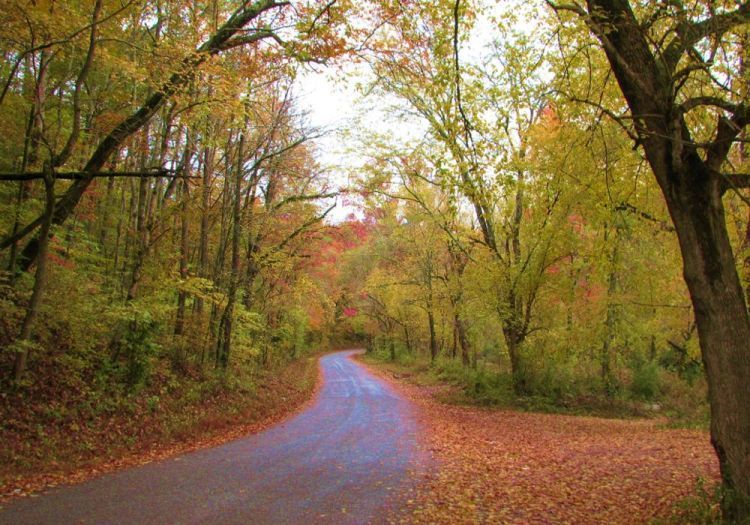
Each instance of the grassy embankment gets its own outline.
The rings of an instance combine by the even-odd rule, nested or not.
[[[317,356],[306,356],[270,369],[227,377],[184,378],[166,368],[156,371],[140,390],[122,395],[104,396],[99,390],[81,391],[56,391],[53,376],[17,391],[5,391],[0,397],[0,411],[3,415],[0,429],[0,499],[21,495],[58,484],[82,481],[97,474],[126,466],[139,464],[219,443],[259,430],[299,409],[312,396],[318,380]]]

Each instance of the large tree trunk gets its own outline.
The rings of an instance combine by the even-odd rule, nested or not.
[[[744,293],[735,265],[735,261],[726,227],[721,192],[715,179],[710,184],[697,184],[701,178],[682,174],[679,179],[673,174],[669,180],[693,181],[675,185],[664,192],[677,233],[683,258],[683,272],[692,300],[708,384],[711,413],[711,440],[719,459],[723,483],[728,493],[724,507],[726,517],[739,521],[750,517],[750,392],[750,323]],[[694,170],[703,171],[701,165],[693,165]]]
[[[720,39],[724,31],[750,20],[750,5],[742,4],[729,14],[712,13],[704,20],[681,24],[673,40],[656,53],[651,48],[660,44],[648,40],[628,0],[588,0],[587,24],[600,41],[634,118],[635,130],[666,201],[678,237],[682,255],[684,276],[693,304],[708,385],[711,411],[711,439],[719,459],[725,494],[722,504],[723,517],[732,522],[750,521],[750,354],[750,320],[726,226],[722,198],[726,182],[720,173],[731,147],[750,118],[746,107],[726,100],[731,117],[723,115],[719,118],[712,141],[706,148],[703,158],[699,153],[684,115],[685,110],[676,97],[686,79],[676,80],[676,68],[689,49],[715,30]]]

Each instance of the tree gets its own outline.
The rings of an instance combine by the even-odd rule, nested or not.
[[[460,52],[470,37],[477,4],[458,1],[402,6],[405,15],[388,21],[403,39],[402,48],[375,54],[372,61],[376,87],[403,99],[428,127],[435,172],[431,181],[453,199],[469,206],[473,213],[479,235],[491,259],[496,310],[512,371],[514,389],[519,394],[528,394],[523,362],[524,344],[537,327],[532,324],[545,275],[544,270],[555,257],[551,234],[557,221],[565,215],[556,191],[529,196],[529,188],[542,183],[546,174],[535,174],[529,148],[529,135],[547,104],[549,95],[544,77],[546,65],[544,50],[513,29],[511,21],[502,26],[504,41],[493,44],[486,64],[479,66],[461,61]],[[454,321],[460,334],[462,327]]]
[[[175,93],[190,82],[195,76],[198,67],[210,57],[232,48],[274,37],[274,32],[258,30],[239,37],[235,37],[244,27],[267,11],[271,11],[284,7],[287,3],[277,3],[271,0],[262,0],[253,4],[244,6],[232,14],[226,22],[204,43],[182,60],[178,68],[160,88],[146,100],[140,108],[114,127],[98,145],[85,164],[82,171],[86,176],[77,181],[67,189],[56,207],[53,222],[61,225],[70,215],[93,179],[95,174],[100,171],[112,154],[134,133],[144,126]],[[24,259],[23,268],[27,269],[35,262],[38,252],[38,237],[27,244],[22,253]],[[2,241],[1,247],[9,245],[33,231],[43,222],[43,215],[29,224],[17,234]],[[66,146],[65,155],[55,159],[55,166],[62,166],[69,156],[70,147]],[[71,139],[77,138],[77,132],[71,134]]]
[[[722,509],[726,518],[741,521],[750,519],[750,410],[747,403],[750,395],[750,320],[727,229],[723,197],[727,191],[749,186],[750,176],[726,173],[727,157],[750,120],[750,108],[735,86],[728,82],[737,70],[738,49],[732,45],[732,33],[750,22],[750,2],[698,2],[688,6],[680,2],[658,3],[645,9],[626,0],[589,0],[585,5],[548,2],[556,11],[571,11],[582,19],[600,43],[629,107],[633,140],[643,151],[663,194],[679,240],[683,261],[683,271],[693,305],[708,382],[711,411],[711,439],[720,463],[724,490]],[[716,123],[706,129],[706,119],[712,117]]]
[[[105,201],[94,204],[101,213],[98,224],[102,248],[114,251],[114,267],[130,302],[137,299],[139,289],[168,232],[177,180],[203,171],[199,255],[201,277],[212,278],[221,265],[213,264],[214,275],[210,273],[209,250],[213,197],[232,200],[219,170],[235,172],[228,149],[219,147],[221,125],[233,122],[230,114],[237,106],[249,79],[262,91],[282,77],[291,81],[296,63],[311,60],[322,61],[344,52],[343,41],[357,33],[340,34],[328,26],[345,24],[342,7],[309,2],[291,11],[289,3],[263,0],[228,4],[213,0],[186,8],[181,2],[128,2],[116,7],[100,0],[57,5],[33,3],[8,13],[7,21],[12,38],[3,40],[1,49],[9,64],[3,66],[0,105],[15,117],[8,126],[24,130],[21,141],[16,130],[0,158],[3,181],[19,180],[12,227],[4,229],[0,249],[10,248],[7,262],[11,280],[37,263],[38,282],[19,341],[26,339],[45,290],[45,265],[38,255],[47,252],[48,238],[62,231],[70,239],[77,226],[67,219],[79,215],[79,206],[97,192],[97,179],[108,177]],[[114,247],[107,247],[108,215],[118,190],[122,198]],[[189,220],[182,223],[181,279],[189,280]],[[184,333],[186,289],[180,291],[174,332]],[[50,206],[40,206],[39,191],[31,182],[37,179],[49,180]],[[21,376],[26,360],[26,350],[18,352],[17,376]],[[188,210],[189,183],[181,185],[184,213]],[[219,242],[217,262],[222,261],[227,243]],[[194,308],[201,312],[203,296],[199,294]],[[297,125],[296,120],[277,134],[282,135]],[[221,209],[222,226],[227,226],[225,208]],[[125,179],[124,186],[114,182],[113,177]],[[203,153],[194,159],[191,148]],[[41,169],[44,160],[50,168]]]

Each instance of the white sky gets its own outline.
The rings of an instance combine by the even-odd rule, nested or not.
[[[324,136],[316,140],[316,159],[331,181],[340,189],[352,186],[357,177],[357,170],[367,161],[367,154],[357,147],[358,141],[365,140],[368,132],[386,133],[406,141],[415,138],[415,132],[421,133],[419,122],[414,126],[406,126],[387,110],[397,102],[397,98],[371,95],[365,99],[357,91],[356,84],[366,73],[365,66],[348,66],[345,73],[333,68],[310,69],[298,76],[295,88],[297,100],[301,110],[307,112],[307,121],[310,126],[326,131]],[[348,197],[342,196],[337,199],[337,206],[328,217],[329,222],[341,222],[351,213],[357,214],[358,206],[347,203]]]
[[[330,177],[340,188],[347,185],[346,167],[352,165],[352,159],[348,160],[345,141],[341,137],[342,132],[352,127],[356,119],[358,97],[353,82],[341,81],[341,75],[332,68],[323,68],[319,67],[314,70],[310,69],[301,73],[296,82],[296,97],[301,109],[308,113],[307,118],[309,125],[325,132],[324,136],[315,140],[317,160]],[[330,222],[339,222],[345,219],[347,215],[355,211],[352,207],[343,205],[341,196],[337,200],[337,206],[328,217]]]
[[[366,161],[365,153],[357,150],[351,138],[342,135],[347,130],[354,130],[357,126],[380,133],[386,133],[393,137],[403,137],[404,142],[415,139],[424,133],[424,124],[419,122],[407,123],[388,114],[388,108],[398,101],[393,97],[362,100],[355,87],[357,78],[361,79],[365,66],[348,65],[342,68],[317,66],[308,68],[298,76],[295,88],[295,93],[301,110],[308,112],[308,122],[310,126],[328,131],[325,136],[316,140],[317,160],[333,182],[340,188],[348,186],[354,171]],[[483,53],[483,49],[497,33],[489,18],[488,13],[498,14],[501,8],[496,4],[491,4],[485,16],[480,16],[472,30],[470,40],[461,51],[463,60],[467,61],[478,60]],[[358,208],[343,203],[344,198],[338,197],[337,207],[329,216],[329,221],[339,223]],[[534,24],[533,17],[529,17],[518,25],[529,31]]]

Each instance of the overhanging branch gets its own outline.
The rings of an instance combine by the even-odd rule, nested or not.
[[[159,177],[182,178],[202,178],[198,176],[188,176],[172,170],[158,170],[156,171],[133,171],[119,172],[105,171],[94,173],[89,173],[84,171],[66,172],[59,172],[55,173],[55,179],[66,180],[82,180],[90,178],[140,178]],[[13,173],[0,173],[0,181],[28,181],[41,179],[45,178],[43,172],[37,172]]]
[[[676,232],[675,228],[667,222],[639,209],[631,204],[629,203],[623,202],[615,207],[615,211],[624,211],[632,213],[641,218],[650,222],[652,222],[658,225],[662,231],[671,232]]]

